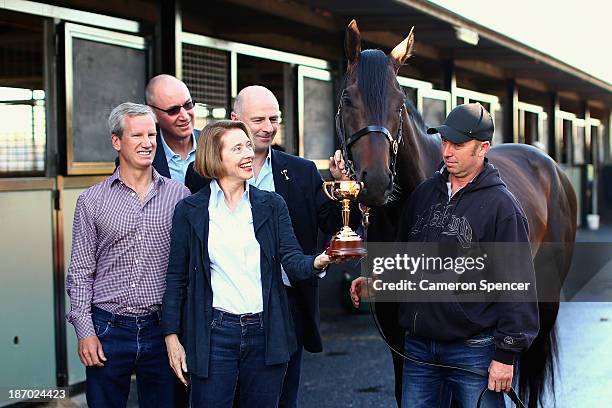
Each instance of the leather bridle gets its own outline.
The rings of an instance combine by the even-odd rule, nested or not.
[[[352,145],[356,143],[361,137],[371,133],[380,133],[384,135],[388,141],[390,146],[391,160],[390,170],[395,178],[396,173],[396,164],[399,146],[402,141],[403,114],[405,107],[403,103],[398,111],[399,123],[397,134],[394,139],[387,127],[380,125],[369,125],[359,130],[347,138],[342,114],[343,100],[347,89],[343,89],[341,94],[337,111],[335,117],[336,132],[341,146],[349,178],[356,179],[351,151]]]

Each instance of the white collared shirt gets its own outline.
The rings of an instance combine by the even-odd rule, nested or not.
[[[261,168],[257,177],[253,177],[247,181],[249,184],[261,190],[275,192],[274,177],[273,179],[271,156],[271,148],[269,148],[267,156]]]
[[[256,313],[263,311],[263,305],[260,260],[260,246],[255,237],[251,205],[249,199],[249,185],[245,182],[245,191],[239,203],[232,212],[226,204],[224,194],[216,180],[210,182],[211,192],[209,206],[209,227],[208,248],[210,260],[211,278],[211,284],[213,295],[213,307],[235,314]]]
[[[273,178],[271,158],[271,149],[269,146],[268,154],[260,171],[257,178],[253,177],[249,179],[248,183],[253,186],[265,191],[275,192],[274,178]],[[281,264],[281,274],[282,280],[285,286],[292,286],[288,277],[284,269]]]

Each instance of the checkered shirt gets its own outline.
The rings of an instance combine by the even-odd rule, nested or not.
[[[182,199],[189,195],[189,190],[183,185],[160,175],[153,169],[153,182],[142,203],[137,193],[121,181],[118,168],[114,174],[104,181],[88,189],[79,196],[75,210],[71,259],[66,285],[71,305],[67,320],[74,325],[78,339],[95,334],[91,313],[92,305],[112,313],[130,316],[139,316],[149,314],[159,310],[165,287],[165,278],[170,247],[170,237],[174,207]]]

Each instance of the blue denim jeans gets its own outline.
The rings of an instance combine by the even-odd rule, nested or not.
[[[225,407],[230,408],[234,399],[234,393],[238,383],[240,408],[274,408],[278,405],[287,364],[265,365],[265,340],[263,320],[261,314],[239,316],[214,309],[211,327],[209,374],[207,378],[191,375],[191,407]]]
[[[132,372],[136,373],[139,406],[142,408],[175,407],[176,378],[169,364],[164,338],[159,322],[159,314],[157,313],[141,317],[132,317],[117,315],[92,307],[92,318],[97,335],[101,343],[107,360],[102,367],[86,367],[86,394],[88,406],[92,408],[125,408],[129,394]]]
[[[463,408],[475,408],[480,394],[487,386],[488,378],[460,370],[441,368],[424,365],[405,360],[403,376],[402,408],[419,408],[450,407],[451,397]],[[423,339],[407,335],[405,343],[405,350],[406,356],[422,361],[457,366],[476,368],[487,371],[492,359],[495,349],[492,331],[487,331],[466,340],[454,342],[441,342]],[[487,391],[481,403],[481,408],[501,408],[505,407],[504,397],[503,393]]]

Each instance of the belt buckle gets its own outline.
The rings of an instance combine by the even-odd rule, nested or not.
[[[241,326],[243,326],[249,323],[249,321],[253,320],[259,314],[254,314],[250,313],[248,314],[244,314],[240,316],[240,322]]]

